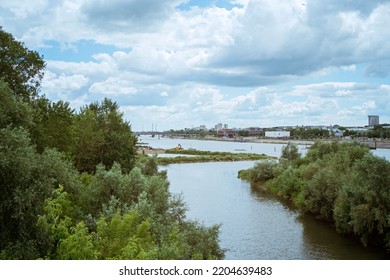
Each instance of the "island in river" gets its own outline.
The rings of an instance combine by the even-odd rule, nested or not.
[[[264,154],[246,153],[219,152],[211,151],[201,151],[193,149],[184,150],[180,146],[172,149],[155,149],[147,147],[140,148],[140,153],[144,154],[155,155],[157,163],[161,165],[171,164],[176,163],[184,163],[207,162],[230,161],[249,161],[271,159],[275,159],[274,157],[268,156]],[[157,157],[160,154],[165,154],[178,155],[174,157]]]

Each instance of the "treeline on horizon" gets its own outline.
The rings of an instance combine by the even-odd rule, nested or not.
[[[365,246],[371,245],[381,247],[389,252],[390,248],[390,162],[380,157],[373,155],[367,147],[356,143],[340,143],[336,141],[330,142],[316,142],[303,158],[298,152],[297,145],[289,144],[283,148],[281,157],[279,161],[265,161],[257,163],[254,167],[239,172],[239,177],[250,181],[278,195],[290,200],[304,212],[313,214],[320,218],[333,222],[337,231],[342,234],[356,238]]]
[[[343,126],[335,125],[332,127],[339,129],[343,132],[343,137],[348,137],[352,139],[357,139],[366,138],[384,140],[390,138],[390,124],[381,124],[375,126],[371,129],[357,131]],[[286,129],[286,131],[290,131],[290,135],[289,139],[298,140],[308,140],[331,139],[335,138],[335,133],[324,128],[298,127]],[[168,131],[172,134],[181,134],[194,135],[200,138],[204,138],[207,136],[211,136],[218,137],[218,132],[214,129],[205,130],[191,129],[172,130]],[[235,131],[235,137],[253,137],[264,138],[266,130],[274,130],[278,128],[256,128],[258,129],[243,128]]]
[[[186,219],[186,207],[181,198],[170,193],[166,173],[158,171],[155,159],[137,155],[136,147],[137,137],[132,133],[130,124],[124,120],[118,104],[109,99],[87,105],[75,112],[66,101],[53,102],[40,93],[40,84],[44,75],[45,63],[39,53],[27,49],[24,44],[15,40],[13,36],[0,28],[0,233],[0,259],[222,259],[225,253],[218,245],[219,226],[206,227],[194,221]]]

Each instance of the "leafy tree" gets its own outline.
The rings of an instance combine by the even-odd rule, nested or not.
[[[313,128],[305,128],[301,127],[303,128],[296,128],[291,130],[291,137],[295,139],[321,139],[328,138],[329,136],[329,132],[327,129]]]
[[[150,223],[146,220],[142,221],[136,211],[132,211],[121,216],[118,212],[110,221],[108,221],[102,217],[98,222],[97,227],[97,247],[101,253],[101,259],[154,259],[156,255],[157,247],[150,231]]]
[[[335,170],[330,168],[325,168],[318,171],[308,183],[306,187],[303,192],[305,199],[304,203],[307,210],[313,213],[318,214],[322,217],[329,220],[333,220],[333,210],[335,201],[338,196],[338,193],[341,188],[343,182],[339,172],[335,172]]]
[[[91,173],[95,171],[96,165],[100,163],[99,152],[104,142],[103,132],[99,129],[98,124],[95,119],[95,116],[92,111],[85,110],[77,117],[76,130],[76,142],[74,150],[75,165],[78,170],[82,172],[87,172]]]
[[[47,241],[41,234],[36,225],[38,216],[42,214],[45,199],[51,195],[52,190],[60,184],[68,184],[69,190],[74,197],[78,197],[77,191],[78,189],[77,177],[70,162],[66,162],[58,151],[48,150],[41,154],[37,153],[34,147],[31,145],[28,133],[24,128],[7,128],[0,129],[0,188],[1,193],[0,208],[0,250],[5,249],[9,258],[25,258],[29,259],[38,257],[41,250],[47,245]]]
[[[96,165],[100,163],[109,168],[116,162],[120,164],[123,170],[128,172],[134,166],[136,154],[135,144],[137,140],[136,136],[132,133],[130,125],[123,120],[123,114],[119,112],[119,106],[114,102],[108,99],[104,99],[102,103],[94,103],[81,109],[78,119],[76,132],[78,141],[76,145],[75,155],[77,168],[81,171],[93,172]]]
[[[52,191],[53,196],[45,199],[45,202],[43,207],[44,211],[38,217],[37,221],[37,225],[40,230],[45,237],[46,243],[45,249],[43,253],[46,258],[57,258],[57,251],[60,241],[67,238],[69,235],[69,229],[72,225],[72,219],[68,216],[72,211],[72,206],[71,202],[68,198],[68,194],[63,190],[63,186],[60,186],[59,188]]]
[[[0,77],[4,79],[9,85],[15,95],[25,100],[32,100],[38,96],[40,84],[44,74],[45,63],[42,57],[37,52],[29,50],[24,44],[15,40],[12,34],[6,32],[0,28]]]
[[[64,260],[95,260],[99,258],[99,253],[96,249],[93,243],[93,234],[90,234],[88,229],[83,222],[79,222],[75,227],[71,227],[69,235],[64,239],[60,241],[58,252],[58,258]]]
[[[0,190],[1,194],[0,213],[0,249],[13,246],[14,250],[9,250],[8,255],[12,258],[32,258],[36,257],[34,240],[36,237],[36,231],[34,231],[36,220],[36,215],[39,213],[44,200],[48,193],[45,186],[39,184],[36,180],[37,175],[38,157],[30,143],[27,131],[22,128],[5,128],[0,130]],[[15,251],[15,244],[18,248],[24,251]],[[23,246],[28,247],[23,250]]]
[[[77,116],[65,101],[53,102],[38,95],[39,86],[43,73],[44,63],[37,53],[29,51],[23,44],[14,40],[11,35],[0,30],[0,222],[0,259],[34,259],[38,258],[53,259],[154,259],[158,258],[189,259],[223,258],[223,253],[218,244],[219,226],[208,228],[185,219],[186,208],[181,198],[170,194],[165,172],[159,172],[154,158],[135,164],[136,158],[135,144],[138,139],[132,134],[130,125],[124,121],[117,104],[108,99],[84,107]],[[90,172],[80,174],[68,158],[73,157],[78,170]]]
[[[384,159],[368,154],[361,160],[356,162],[352,169],[352,173],[351,180],[345,184],[335,206],[335,220],[337,228],[340,232],[348,233],[352,233],[359,237],[362,243],[366,245],[370,242],[388,242],[388,238],[390,233],[390,192],[389,188],[390,182],[390,163]]]
[[[250,174],[249,176],[251,181],[258,183],[263,183],[275,177],[275,169],[277,165],[277,163],[273,161],[260,161],[251,169],[250,170]]]
[[[339,195],[341,188],[350,180],[351,172],[352,174],[351,168],[366,155],[369,154],[368,148],[363,146],[351,144],[338,144],[340,147],[337,152],[328,154],[304,167],[304,176],[307,181],[307,185],[303,192],[305,199],[305,206],[308,211],[318,214],[325,219],[332,220],[335,202]]]
[[[46,148],[54,148],[59,150],[70,156],[73,154],[75,143],[75,119],[74,110],[70,107],[68,102],[59,101],[57,102],[50,102],[47,98],[41,97],[33,101],[34,115],[34,126],[31,130],[32,141],[36,144],[38,151],[41,152]]]
[[[224,250],[219,247],[218,240],[219,231],[220,225],[215,225],[208,228],[196,222],[188,222],[183,226],[184,230],[184,237],[190,249],[184,257],[187,259],[201,259],[205,260],[210,259],[222,259],[224,256]]]
[[[298,148],[296,144],[289,142],[287,145],[282,148],[281,157],[281,158],[286,160],[289,161],[293,161],[297,159],[301,156],[298,150]]]
[[[12,91],[9,87],[7,82],[0,78],[0,128],[4,128],[8,126],[17,127],[21,126],[27,128],[32,125],[32,111],[30,106],[24,102],[18,97],[14,95]]]
[[[139,164],[143,174],[148,176],[157,175],[158,173],[158,167],[156,159],[157,157],[156,155],[154,156],[145,156],[141,158],[139,158],[138,163]]]

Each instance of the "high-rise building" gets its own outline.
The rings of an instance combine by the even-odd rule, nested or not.
[[[370,126],[374,126],[379,125],[379,116],[377,115],[368,115],[368,125]]]
[[[222,129],[223,127],[222,123],[219,123],[215,125],[215,130],[218,131]]]

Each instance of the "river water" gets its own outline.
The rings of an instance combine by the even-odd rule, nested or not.
[[[326,222],[318,220],[309,215],[303,215],[285,202],[267,192],[252,188],[250,184],[237,178],[237,174],[240,169],[244,169],[254,166],[253,160],[244,162],[220,162],[181,164],[173,164],[160,168],[167,170],[171,193],[181,194],[189,209],[186,217],[196,220],[208,226],[216,224],[221,224],[220,244],[223,248],[227,249],[225,259],[269,259],[273,260],[282,259],[385,259],[389,257],[375,248],[364,248],[357,241],[338,235],[332,225]],[[279,156],[284,144],[247,143],[167,139],[148,138],[143,140],[155,148],[171,148],[180,143],[185,149],[192,148],[200,150],[249,152],[262,153],[273,156]],[[380,157],[390,158],[390,150],[376,151]],[[300,145],[300,152],[305,153],[305,147]]]

